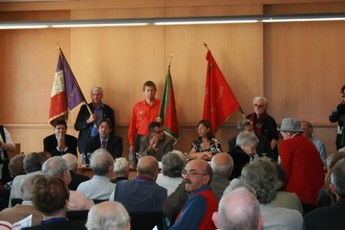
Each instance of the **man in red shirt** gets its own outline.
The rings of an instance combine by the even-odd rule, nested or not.
[[[146,81],[143,86],[144,100],[136,103],[133,108],[132,117],[130,123],[128,134],[129,146],[129,153],[138,153],[140,146],[140,139],[141,137],[149,134],[149,124],[154,121],[160,122],[160,118],[158,117],[159,113],[160,104],[160,100],[155,98],[156,90],[156,84],[152,81]]]

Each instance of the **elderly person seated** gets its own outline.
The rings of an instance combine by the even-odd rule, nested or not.
[[[130,219],[129,215],[127,211],[121,203],[114,201],[105,201],[92,207],[89,212],[88,215],[86,226],[88,230],[93,230],[97,229],[102,230],[130,230]]]
[[[286,229],[303,230],[303,219],[302,215],[299,211],[292,209],[284,208],[275,206],[273,202],[277,195],[277,190],[280,186],[280,182],[278,178],[277,168],[273,162],[269,158],[265,157],[262,157],[251,163],[246,165],[242,170],[241,179],[253,188],[255,189],[257,198],[260,203],[260,209],[261,213],[265,220],[264,229]]]
[[[168,152],[170,153],[165,154],[162,159],[162,172],[158,174],[158,176],[156,182],[159,185],[167,189],[168,191],[168,196],[174,192],[183,179],[182,178],[181,173],[184,168],[186,162],[184,157],[182,153],[172,152]]]
[[[116,183],[119,181],[124,180],[128,180],[129,176],[129,164],[126,158],[122,157],[120,158],[116,158],[114,165],[114,170],[113,170],[116,177],[117,178],[111,179],[111,182]]]
[[[242,168],[252,160],[255,158],[256,148],[258,143],[258,139],[255,134],[251,133],[253,132],[244,131],[237,136],[236,143],[236,147],[230,153],[233,159],[234,163],[234,168],[231,177],[231,179],[239,177],[241,174]]]

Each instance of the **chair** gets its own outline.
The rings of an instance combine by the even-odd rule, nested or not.
[[[93,199],[94,204],[98,204],[104,201],[108,201],[110,200],[100,199]]]
[[[12,197],[11,202],[12,207],[13,207],[18,204],[21,204],[23,201],[23,199],[19,198],[13,198]]]
[[[67,219],[70,221],[84,221],[86,222],[88,215],[89,210],[75,210],[71,211],[67,211]]]
[[[163,230],[164,222],[164,216],[162,212],[129,212],[129,213],[131,220],[131,229],[134,230],[151,230],[156,226],[157,226],[159,230]]]

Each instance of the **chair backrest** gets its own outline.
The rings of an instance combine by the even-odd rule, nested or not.
[[[100,203],[104,201],[108,201],[110,200],[98,199],[93,199],[95,205],[96,204]]]
[[[74,210],[72,211],[67,211],[67,219],[70,221],[86,221],[87,219],[89,210]]]
[[[12,207],[13,207],[18,204],[21,204],[23,201],[23,199],[19,198],[13,198],[12,197],[11,202]]]
[[[131,229],[134,230],[151,230],[156,226],[157,226],[159,230],[163,230],[163,219],[164,217],[162,212],[129,212],[129,213],[131,220]]]

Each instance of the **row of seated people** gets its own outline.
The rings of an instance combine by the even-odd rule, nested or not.
[[[168,218],[172,229],[197,229],[197,226],[209,226],[205,229],[211,229],[213,225],[210,214],[216,211],[221,196],[224,190],[229,184],[229,180],[231,173],[236,166],[231,156],[226,153],[220,153],[212,157],[210,164],[203,160],[199,159],[189,161],[186,165],[182,153],[173,153],[165,154],[162,160],[163,166],[162,173],[159,173],[158,160],[151,156],[144,156],[139,159],[137,172],[138,176],[132,180],[116,180],[116,185],[110,182],[114,168],[114,158],[104,149],[99,149],[92,155],[90,164],[94,174],[93,179],[80,183],[77,187],[77,191],[70,190],[69,200],[67,204],[67,210],[89,210],[94,204],[93,199],[118,201],[124,205],[128,212],[148,212],[163,211]],[[289,194],[293,202],[283,198],[283,204],[279,204],[279,197],[285,197],[286,193],[278,192],[278,187],[282,187],[282,180],[278,180],[277,165],[260,157],[241,169],[241,179],[253,187],[256,191],[258,200],[264,206],[260,209],[262,213],[277,214],[273,219],[264,216],[266,220],[264,226],[268,227],[272,224],[275,226],[280,223],[279,227],[290,226],[289,218],[284,217],[284,221],[280,221],[278,211],[266,210],[269,206],[282,206],[298,210],[294,212],[286,212],[291,214],[291,225],[299,229],[304,224],[301,220],[303,214],[298,196]],[[44,162],[41,170],[28,174],[33,175],[42,173],[47,176],[56,176],[62,178],[67,185],[71,183],[71,175],[67,163],[72,162],[67,157],[76,157],[71,154],[67,154],[62,157],[52,157]],[[42,164],[43,158],[38,154],[31,153],[25,157],[28,165]],[[19,177],[14,180],[12,187],[13,192],[18,191],[22,194],[30,190],[23,187],[24,183],[19,183],[19,187],[16,187]],[[21,197],[30,203],[30,195]],[[246,136],[253,137],[248,133],[243,133],[238,137]],[[117,178],[128,177],[128,165],[126,174]],[[24,176],[24,182],[29,181],[27,176]],[[11,210],[4,210],[1,214],[5,214]],[[281,195],[275,200],[277,193]],[[35,225],[41,221],[34,221]],[[16,211],[17,216],[21,212]],[[341,156],[341,153],[335,155]],[[290,216],[286,214],[281,216]],[[19,197],[15,195],[11,197]],[[207,205],[209,201],[211,205]]]

